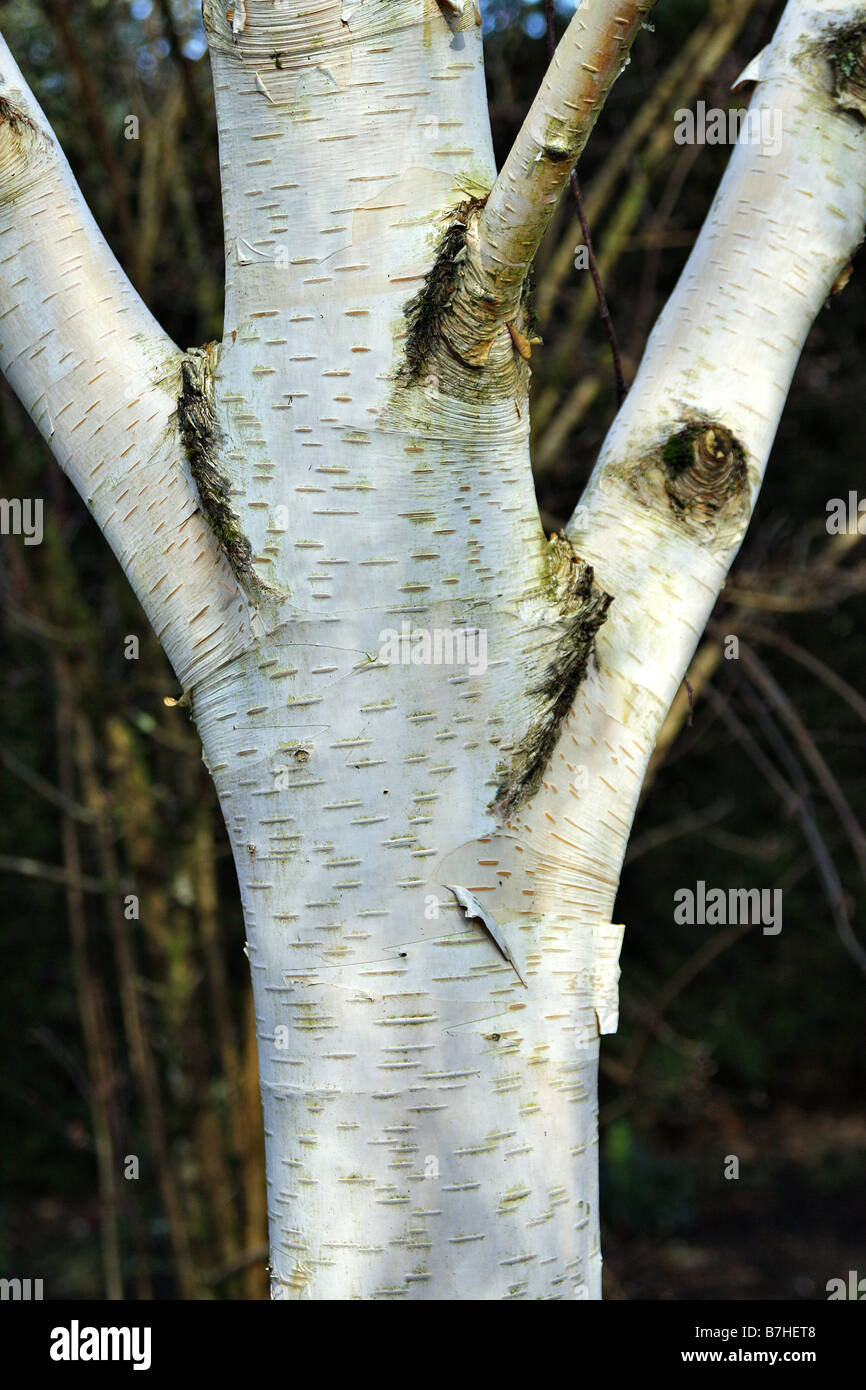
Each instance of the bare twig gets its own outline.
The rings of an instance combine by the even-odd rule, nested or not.
[[[854,934],[849,918],[845,893],[834,864],[810,808],[807,797],[796,792],[794,788],[781,774],[731,708],[729,702],[712,687],[708,686],[705,693],[731,731],[741,744],[764,777],[777,793],[788,811],[797,817],[823,885],[828,903],[841,941],[861,969],[866,971],[866,953]]]
[[[70,869],[69,865],[62,867],[20,856],[0,855],[0,872],[8,872],[59,884],[79,892],[100,894],[121,892],[121,885],[100,880]]]
[[[81,822],[92,821],[93,815],[87,808],[66,799],[61,792],[8,750],[0,749],[0,761],[10,772],[52,804],[59,807],[72,817]]]
[[[856,857],[862,875],[866,881],[866,837],[839,784],[788,697],[772,676],[758,656],[741,642],[739,652],[739,660],[742,667],[772,705],[795,740],[802,756],[811,769],[837,815]]]
[[[846,681],[824,662],[782,633],[776,633],[762,624],[748,619],[747,624],[747,631],[758,640],[774,647],[795,661],[816,676],[830,689],[840,696],[860,719],[866,722],[866,700]]]
[[[734,809],[735,803],[731,800],[720,800],[705,808],[703,812],[697,813],[690,811],[643,834],[631,838],[624,860],[624,865],[630,865],[638,858],[647,853],[654,852],[662,845],[681,836],[694,834],[702,827],[706,827],[722,819]]]
[[[756,923],[749,922],[732,924],[703,943],[694,954],[681,965],[667,981],[654,1002],[651,1013],[644,1026],[633,1041],[623,1062],[627,1081],[632,1079],[641,1057],[650,1038],[658,1029],[666,1010],[677,996],[693,981],[695,977],[723,952],[748,932]]]
[[[46,0],[46,6],[64,46],[69,63],[76,75],[84,112],[99,153],[112,195],[113,210],[117,218],[127,258],[134,258],[136,247],[135,232],[125,177],[106,127],[104,116],[105,104],[94,83],[90,64],[80,48],[71,17],[71,6],[63,0]]]
[[[587,251],[589,267],[598,301],[600,315],[610,346],[616,383],[618,404],[622,405],[626,391],[618,342],[597,263],[590,229],[584,206],[580,185],[576,169],[572,168],[570,179],[571,188],[576,206],[584,245]],[[545,0],[545,9],[548,61],[552,62],[556,49],[554,0]]]
[[[120,898],[114,893],[106,901],[108,923],[116,965],[124,1027],[133,1072],[143,1105],[147,1133],[168,1228],[179,1292],[184,1299],[195,1298],[196,1287],[185,1213],[178,1184],[170,1163],[164,1111],[154,1056],[140,1005],[138,977],[132,938],[122,912]],[[118,878],[118,865],[105,812],[106,798],[98,780],[92,733],[84,717],[75,713],[75,752],[80,769],[84,795],[96,823],[96,842],[102,869],[107,879]]]
[[[67,875],[66,898],[76,991],[91,1085],[90,1104],[98,1171],[101,1244],[106,1299],[121,1300],[124,1295],[118,1228],[118,1164],[111,1116],[113,1072],[105,1023],[96,981],[88,957],[86,913],[80,881],[82,877],[77,827],[69,814],[61,812],[61,831],[64,863]],[[57,749],[61,790],[67,801],[74,801],[74,773],[71,753],[72,709],[71,681],[65,662],[55,653],[52,660],[57,692]]]
[[[619,178],[629,166],[644,142],[651,139],[651,150],[641,155],[641,165],[653,164],[669,149],[673,139],[674,122],[664,117],[677,106],[688,106],[708,74],[714,70],[727,52],[757,0],[730,0],[723,14],[712,13],[698,26],[655,83],[648,97],[606,156],[586,197],[586,211],[590,224],[595,225],[609,203]],[[572,267],[577,226],[572,220],[557,246],[537,287],[536,308],[542,328],[548,320],[559,289]]]

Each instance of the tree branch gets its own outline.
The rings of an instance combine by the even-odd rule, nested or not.
[[[754,129],[777,130],[778,137],[738,142],[712,208],[679,282],[655,328],[629,396],[607,438],[594,474],[568,528],[578,552],[594,559],[608,592],[625,594],[637,583],[645,612],[673,614],[669,596],[654,605],[646,576],[664,571],[689,580],[681,612],[689,615],[689,654],[710,610],[702,599],[696,608],[696,585],[707,583],[706,600],[711,604],[744,533],[800,352],[811,324],[861,240],[866,212],[866,125],[837,99],[830,51],[835,36],[866,18],[863,1],[839,8],[821,0],[792,0],[764,57],[761,79],[749,110]],[[711,465],[712,479],[686,450],[721,444],[731,469]],[[651,514],[653,536],[636,545],[637,517]],[[678,658],[668,671],[678,679],[684,663]]]
[[[249,625],[246,602],[203,515],[180,440],[177,417],[182,355],[149,313],[115,259],[93,219],[49,125],[6,46],[0,38],[0,366],[111,544],[184,686],[243,647]]]
[[[616,332],[610,312],[595,254],[592,235],[584,204],[582,192],[576,169],[571,169],[570,184],[578,216],[583,244],[587,252],[590,272],[598,304],[600,317],[610,344],[616,387],[618,407],[622,405],[627,390],[623,374],[622,363]],[[553,61],[556,46],[555,31],[555,9],[554,0],[545,0],[545,12],[549,61]]]
[[[812,322],[861,239],[866,218],[866,123],[839,99],[832,47],[866,20],[864,0],[841,7],[832,0],[791,0],[764,61],[750,113],[770,118],[770,135],[781,120],[781,136],[770,149],[766,139],[738,143],[698,241],[648,344],[638,375],[606,440],[592,476],[567,529],[568,540],[613,603],[596,640],[596,666],[589,668],[539,792],[521,816],[530,831],[552,822],[568,849],[567,867],[539,876],[537,904],[567,899],[604,916],[609,907],[642,781],[659,730],[746,531],[798,357]],[[589,874],[581,860],[581,851],[596,856]]]
[[[448,320],[442,326],[451,347],[466,363],[484,365],[497,334],[518,316],[525,278],[559,198],[584,147],[612,85],[623,68],[636,33],[656,0],[583,0],[557,48],[540,89],[487,200],[470,225],[466,243],[467,255]]]

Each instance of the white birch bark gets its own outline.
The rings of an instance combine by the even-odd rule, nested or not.
[[[204,0],[219,119],[226,248],[224,342],[188,363],[184,398],[180,360],[115,266],[16,67],[3,52],[0,148],[0,339],[3,367],[111,541],[166,647],[191,705],[228,825],[240,883],[254,993],[266,1135],[273,1296],[280,1298],[594,1298],[600,1295],[596,1129],[597,1036],[615,1028],[619,928],[610,921],[626,841],[651,747],[746,527],[797,358],[810,323],[861,237],[866,210],[863,120],[834,99],[825,35],[866,18],[864,5],[792,0],[756,88],[755,104],[784,111],[781,153],[740,145],[565,539],[547,542],[538,519],[528,455],[528,370],[511,259],[497,313],[477,322],[482,355],[463,354],[466,305],[490,240],[482,203],[495,182],[476,8],[421,0],[252,0],[230,7]],[[483,630],[487,668],[382,660],[382,631]],[[456,219],[456,290],[408,332],[405,314]],[[228,562],[197,504],[197,446],[232,487]],[[550,213],[552,186],[546,176],[511,205],[502,181],[491,198],[500,249],[537,198],[539,223]],[[573,54],[576,90],[588,57],[572,31],[540,100],[561,102]],[[573,25],[595,16],[610,47],[610,5],[586,0]],[[672,437],[694,454],[678,473],[662,457]]]
[[[65,158],[6,45],[0,42],[0,255],[3,291],[1,367],[111,544],[184,686],[244,645],[250,625],[248,606],[202,514],[179,447],[176,424],[181,354],[160,329],[117,264],[81,196]]]

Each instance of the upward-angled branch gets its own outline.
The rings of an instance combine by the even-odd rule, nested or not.
[[[623,69],[635,35],[656,0],[583,0],[560,42],[542,84],[496,182],[467,235],[467,253],[451,314],[443,329],[452,348],[469,364],[483,365],[498,332],[517,317],[525,278],[558,200],[585,145],[615,79]]]
[[[149,313],[112,254],[89,211],[53,133],[4,42],[0,43],[0,366],[109,541],[150,618],[183,686],[242,646],[248,626],[247,604],[202,512],[181,441],[178,417],[182,355]]]
[[[582,192],[576,169],[571,169],[570,184],[578,215],[582,241],[588,255],[589,267],[599,308],[600,317],[610,344],[616,384],[618,405],[622,405],[626,392],[620,352],[615,329],[610,313],[595,254],[592,235],[584,204]],[[552,61],[556,49],[555,28],[555,0],[545,0],[545,14],[547,33],[548,57]]]
[[[750,111],[751,129],[762,136],[738,143],[699,239],[650,340],[634,383],[565,534],[614,602],[596,641],[597,668],[587,673],[568,723],[566,746],[579,751],[588,790],[552,774],[526,813],[528,823],[601,827],[613,899],[620,860],[611,857],[613,836],[624,850],[645,769],[659,729],[745,533],[797,361],[812,322],[862,239],[866,212],[866,139],[861,75],[866,69],[862,0],[791,0],[762,64]],[[599,893],[596,861],[577,885],[591,902]],[[595,749],[614,748],[623,773],[614,779]]]

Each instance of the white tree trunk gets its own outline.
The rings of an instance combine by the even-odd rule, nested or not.
[[[584,0],[495,191],[477,8],[428,0],[248,0],[230,7],[204,0],[219,119],[226,248],[224,341],[183,359],[130,290],[91,220],[45,122],[7,51],[0,57],[0,256],[2,366],[111,541],[171,658],[199,731],[228,826],[240,883],[254,993],[266,1135],[273,1296],[283,1298],[597,1298],[600,1293],[596,1133],[597,1036],[615,1028],[620,927],[610,922],[623,853],[653,743],[745,529],[807,328],[861,237],[866,207],[863,120],[836,100],[826,42],[866,17],[864,5],[793,0],[762,70],[753,105],[784,112],[781,152],[741,144],[565,537],[547,541],[539,522],[528,456],[528,341],[520,286],[544,224],[646,6]],[[383,632],[483,632],[487,662],[400,664],[382,658]]]

